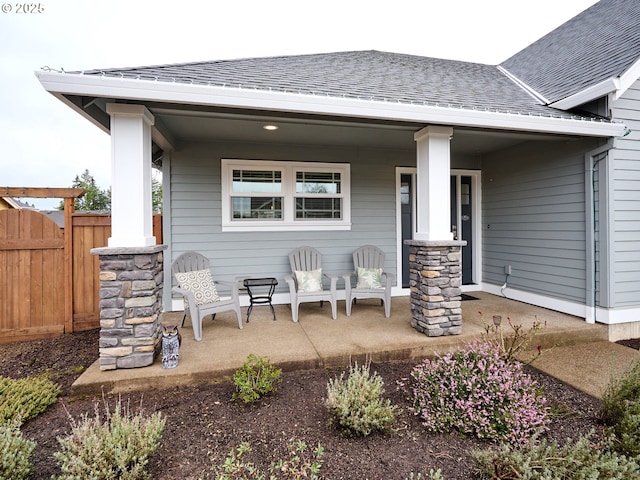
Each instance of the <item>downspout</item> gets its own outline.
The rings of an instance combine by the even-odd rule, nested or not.
[[[585,322],[592,324],[596,322],[596,314],[597,310],[596,299],[596,246],[595,229],[596,225],[595,172],[599,162],[606,158],[608,151],[613,148],[613,139],[609,139],[607,143],[585,154],[585,212],[586,220],[585,224],[586,236],[585,240],[586,246],[586,309]]]

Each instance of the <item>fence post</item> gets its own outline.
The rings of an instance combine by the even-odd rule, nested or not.
[[[64,315],[65,333],[73,333],[73,225],[72,225],[75,202],[74,198],[65,197],[64,200],[64,282]]]

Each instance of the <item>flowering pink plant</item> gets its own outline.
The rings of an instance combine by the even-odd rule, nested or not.
[[[454,429],[466,434],[472,434],[482,439],[505,440],[512,444],[526,444],[532,437],[547,430],[550,419],[546,398],[539,393],[536,383],[522,368],[522,364],[505,358],[495,343],[478,341],[467,345],[463,350],[436,356],[432,361],[428,359],[417,365],[411,373],[411,394],[413,405],[411,410],[422,419],[423,423],[430,431],[443,432]]]

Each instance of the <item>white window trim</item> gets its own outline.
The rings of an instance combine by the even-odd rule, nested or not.
[[[350,164],[341,163],[297,162],[262,160],[221,159],[221,186],[222,232],[265,231],[288,231],[351,230],[350,173]],[[234,168],[274,170],[278,170],[282,172],[283,219],[267,221],[259,220],[233,220],[231,215],[232,173]],[[343,218],[339,220],[295,220],[295,195],[296,171],[331,172],[337,172],[341,174],[341,193]],[[307,194],[303,196],[309,197],[314,196]],[[268,196],[278,196],[269,194]]]

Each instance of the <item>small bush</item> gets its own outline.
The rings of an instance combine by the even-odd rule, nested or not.
[[[270,480],[285,479],[297,480],[304,479],[318,480],[320,472],[324,450],[321,444],[311,451],[305,442],[299,441],[289,445],[289,458],[272,463],[269,469],[270,475]],[[243,442],[236,450],[229,453],[223,465],[210,467],[216,472],[215,480],[232,480],[236,479],[249,480],[262,480],[267,477],[261,470],[252,463],[245,461],[243,457],[252,450],[249,443]]]
[[[15,379],[0,377],[0,424],[11,422],[18,420],[23,423],[32,418],[45,411],[47,407],[54,403],[61,391],[59,386],[51,381],[46,376],[42,375],[41,376],[29,377],[21,379]]]
[[[57,439],[63,449],[53,454],[64,474],[57,479],[88,478],[133,480],[149,478],[145,470],[149,457],[157,448],[166,421],[158,411],[149,417],[144,416],[141,410],[138,414],[133,415],[128,405],[123,407],[119,399],[112,414],[105,401],[105,421],[96,403],[94,419],[84,415],[79,423],[71,418],[72,432],[68,437]]]
[[[0,425],[0,480],[20,480],[29,478],[30,471],[32,466],[31,461],[31,455],[37,444],[24,438],[20,429],[20,419],[16,420]]]
[[[240,369],[235,372],[233,376],[233,381],[236,387],[233,397],[246,403],[252,403],[268,393],[275,392],[281,381],[281,369],[273,366],[267,358],[262,357],[250,354],[247,360]]]
[[[633,402],[628,402],[628,406],[625,410],[621,419],[609,432],[615,437],[614,444],[614,449],[618,452],[627,456],[640,458],[640,400]]]
[[[504,443],[499,449],[492,449],[473,452],[474,459],[481,479],[504,480],[521,480],[525,479],[546,480],[581,480],[596,479],[619,480],[636,480],[640,478],[640,467],[636,460],[611,452],[607,443],[599,445],[593,445],[590,440],[591,434],[580,438],[575,444],[570,438],[562,447],[555,442],[548,443],[544,440],[514,447]]]
[[[537,390],[535,381],[522,370],[522,364],[505,359],[493,343],[477,342],[466,346],[463,350],[437,357],[433,360],[426,360],[414,368],[411,374],[412,411],[423,420],[423,425],[432,431],[447,432],[452,428],[466,434],[472,434],[482,439],[505,440],[511,443],[526,443],[535,435],[545,431],[550,420],[546,399]]]
[[[640,402],[640,361],[637,361],[630,369],[618,377],[612,380],[607,386],[602,398],[602,407],[600,411],[600,418],[607,426],[613,426],[617,424],[621,421],[630,402]]]
[[[336,379],[330,379],[327,388],[327,398],[325,404],[336,422],[356,436],[366,436],[375,431],[385,431],[390,429],[394,423],[397,407],[391,404],[390,400],[382,398],[384,391],[382,378],[375,372],[371,375],[368,364],[360,367],[351,365],[348,377],[345,379],[345,371]]]

